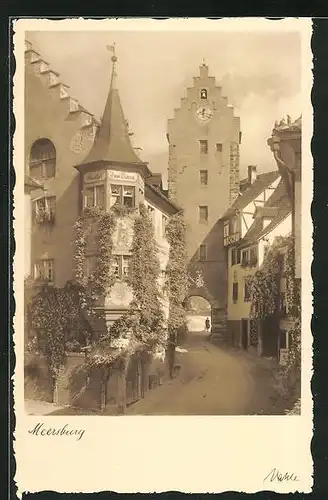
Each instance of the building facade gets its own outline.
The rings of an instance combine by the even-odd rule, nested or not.
[[[239,192],[239,146],[241,138],[240,119],[234,115],[234,108],[228,105],[227,98],[222,95],[222,90],[216,83],[215,78],[209,75],[208,65],[203,64],[200,68],[200,75],[194,78],[193,86],[187,89],[187,95],[181,99],[180,107],[174,110],[174,117],[168,121],[167,134],[169,145],[168,189],[170,198],[176,202],[183,208],[187,227],[187,248],[191,275],[195,277],[200,272],[204,286],[196,286],[190,290],[190,294],[204,296],[212,305],[212,325],[214,330],[224,315],[226,304],[226,266],[221,227],[218,221],[237,197]]]
[[[295,241],[295,278],[301,281],[301,219],[302,157],[301,151],[302,143],[302,122],[301,117],[292,122],[288,115],[287,120],[284,119],[276,123],[272,132],[272,137],[268,139],[268,143],[273,153],[279,171],[284,180],[289,197],[292,202],[293,234]]]
[[[228,340],[232,346],[246,350],[252,350],[261,355],[278,356],[278,343],[279,329],[278,325],[267,324],[265,329],[259,330],[257,321],[250,318],[251,303],[247,283],[247,277],[254,274],[261,267],[267,251],[277,237],[286,236],[292,232],[292,226],[291,209],[284,184],[278,172],[274,171],[257,175],[253,165],[248,168],[248,178],[242,183],[244,187],[243,192],[223,217],[224,241],[228,254]]]
[[[113,236],[111,271],[116,279],[109,292],[97,301],[97,319],[88,318],[89,325],[95,338],[107,332],[114,322],[127,311],[133,297],[133,293],[128,281],[134,222],[140,204],[145,205],[151,217],[160,267],[159,286],[163,288],[165,277],[165,271],[169,256],[169,247],[165,230],[170,215],[177,213],[177,208],[167,197],[162,189],[161,177],[151,172],[147,164],[140,159],[130,141],[130,134],[121,104],[116,81],[116,56],[112,58],[113,66],[108,96],[100,123],[70,95],[68,87],[60,81],[60,77],[31,45],[26,41],[25,54],[25,137],[26,174],[34,181],[26,205],[26,217],[31,245],[26,257],[29,262],[28,271],[32,278],[34,293],[46,284],[61,288],[69,281],[75,282],[76,222],[86,209],[100,209],[103,213],[110,212],[114,204],[122,209],[122,215],[117,218]],[[83,364],[84,354],[70,352],[67,358],[67,366],[58,380],[57,402],[92,407],[99,405],[99,381],[94,375],[88,383],[84,380],[78,381],[74,394],[69,385],[69,374],[76,364]],[[118,373],[110,379],[108,390],[108,404],[121,406],[141,396],[148,387],[148,374],[152,371],[142,372],[139,359],[134,357],[123,377]],[[94,272],[99,252],[98,236],[91,227],[86,243],[84,269],[86,280]],[[166,320],[169,313],[169,303],[164,292],[161,306]],[[158,353],[159,357],[163,360],[163,353]],[[132,209],[126,214],[123,209]]]

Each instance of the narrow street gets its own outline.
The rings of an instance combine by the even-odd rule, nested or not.
[[[187,342],[181,347],[188,352],[177,352],[176,357],[176,364],[181,367],[175,378],[160,387],[148,392],[145,398],[132,405],[127,410],[128,415],[136,414],[151,415],[236,415],[259,414],[273,414],[278,412],[273,410],[270,398],[273,394],[272,383],[272,369],[269,361],[261,359],[239,351],[230,351],[212,344],[208,340],[208,333],[203,331],[190,331]],[[193,318],[194,327],[204,323],[198,317]]]

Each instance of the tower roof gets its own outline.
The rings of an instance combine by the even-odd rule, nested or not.
[[[114,54],[111,59],[113,64],[109,93],[101,121],[100,127],[97,131],[92,148],[87,156],[81,164],[85,165],[96,162],[104,161],[140,165],[145,165],[136,154],[133,148],[130,140],[127,122],[124,115],[116,82],[116,74],[115,67],[117,58]]]

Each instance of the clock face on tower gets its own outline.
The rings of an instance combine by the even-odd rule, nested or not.
[[[210,108],[202,106],[198,108],[195,114],[197,120],[201,123],[205,123],[209,121],[212,117],[213,116],[213,112]]]

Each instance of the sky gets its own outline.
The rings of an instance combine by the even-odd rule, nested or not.
[[[149,165],[152,171],[166,173],[168,145],[166,137],[167,120],[173,116],[174,108],[179,107],[181,98],[185,96],[187,87],[192,85],[194,76],[199,76],[199,67],[204,59],[209,68],[209,76],[215,76],[217,85],[222,86],[223,94],[228,97],[228,102],[235,107],[235,115],[241,118],[242,142],[240,152],[240,171],[243,178],[248,164],[256,164],[259,172],[277,169],[267,142],[275,122],[288,114],[295,120],[301,113],[301,41],[298,33],[284,31],[260,32],[178,31],[174,32],[160,31],[32,31],[25,36],[54,70],[60,73],[60,80],[70,86],[70,94],[99,119],[102,113],[108,93],[111,69],[110,53],[105,47],[115,42],[118,59],[117,68],[117,81],[124,112],[133,134],[133,146],[142,148],[141,156]]]

